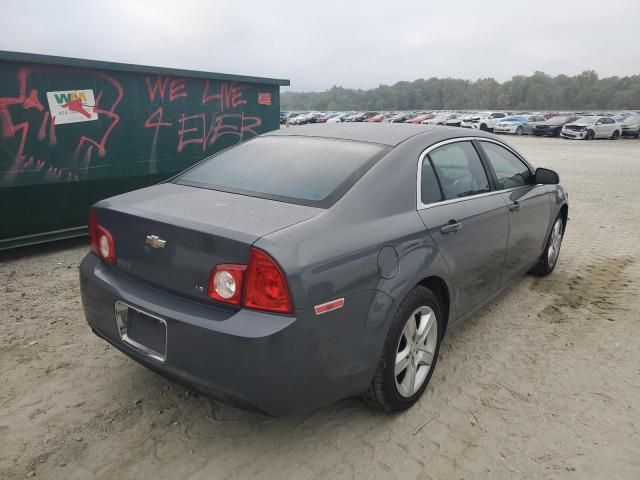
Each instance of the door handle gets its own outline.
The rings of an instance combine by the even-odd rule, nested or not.
[[[454,234],[458,232],[461,228],[461,223],[457,222],[458,221],[452,219],[448,223],[448,224],[444,226],[440,229],[441,233],[446,235],[449,234]]]
[[[520,207],[520,205],[518,201],[514,201],[514,203],[508,206],[509,210],[509,211],[514,212],[519,211]]]

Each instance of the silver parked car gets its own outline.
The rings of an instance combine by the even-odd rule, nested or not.
[[[637,139],[640,138],[640,115],[630,115],[624,119],[621,123],[622,127],[622,136],[626,136],[633,137]]]
[[[534,129],[537,125],[545,122],[546,120],[542,115],[515,115],[503,119],[498,122],[494,128],[494,133],[514,134],[515,135],[532,134]]]

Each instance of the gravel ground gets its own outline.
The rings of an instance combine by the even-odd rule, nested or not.
[[[0,479],[44,478],[70,479],[297,479],[327,478],[478,479],[636,479],[640,478],[640,345],[638,327],[640,304],[640,142],[633,140],[580,142],[522,137],[512,141],[533,163],[557,169],[570,194],[570,220],[557,270],[547,278],[525,277],[474,319],[447,334],[435,374],[423,399],[408,412],[391,417],[366,408],[356,399],[343,400],[305,417],[274,419],[242,411],[210,401],[169,382],[133,362],[91,334],[84,320],[79,297],[77,267],[87,249],[85,240],[25,249],[0,257]]]

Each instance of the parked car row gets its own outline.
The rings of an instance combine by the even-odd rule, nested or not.
[[[282,112],[280,118],[281,124],[292,125],[299,125],[315,123],[362,122],[380,122],[436,125],[476,129],[502,134],[545,136],[552,136],[570,139],[583,139],[588,140],[600,138],[617,139],[621,137],[629,137],[640,138],[640,112],[608,113],[578,112],[574,113],[544,112],[539,113],[502,111],[471,112],[451,111],[393,111],[381,112],[377,111],[321,112]]]

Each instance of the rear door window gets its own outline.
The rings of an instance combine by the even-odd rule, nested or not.
[[[442,200],[442,196],[436,175],[428,157],[425,157],[423,161],[421,175],[421,202],[426,205],[437,202]]]
[[[453,199],[491,191],[487,175],[480,159],[472,143],[468,141],[463,141],[440,146],[428,154],[440,182],[445,199]]]
[[[174,179],[175,183],[282,201],[326,208],[331,206],[387,152],[388,148],[377,144],[336,139],[295,136],[263,136],[235,146],[209,158]]]
[[[533,183],[533,177],[529,169],[520,159],[507,149],[501,146],[491,142],[481,141],[480,143],[492,168],[495,172],[498,190],[502,190],[526,185]]]

